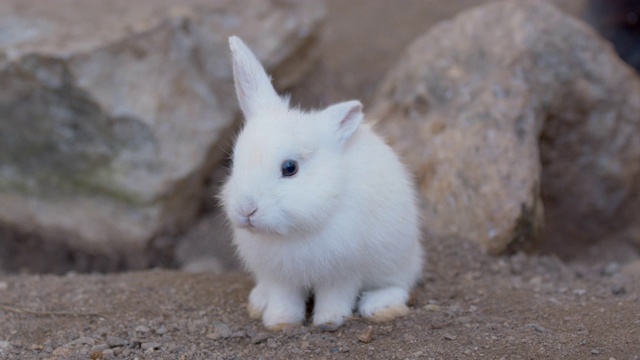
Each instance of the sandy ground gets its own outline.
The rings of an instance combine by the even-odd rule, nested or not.
[[[499,258],[484,255],[472,245],[451,238],[437,243],[428,242],[429,259],[424,282],[415,290],[412,310],[409,317],[384,324],[370,324],[360,319],[352,320],[335,333],[324,333],[309,326],[273,333],[266,332],[258,322],[248,318],[244,305],[252,282],[243,274],[201,275],[161,271],[115,275],[23,276],[0,276],[0,359],[50,358],[206,359],[297,359],[301,358],[444,359],[638,359],[640,352],[640,261],[624,265],[615,262],[598,264],[567,266],[554,257],[530,257],[522,255]],[[369,344],[361,340],[369,325],[373,336]]]
[[[326,333],[307,326],[274,333],[266,332],[258,322],[248,318],[245,309],[246,298],[252,285],[249,277],[240,273],[198,275],[169,271],[155,271],[100,275],[0,275],[0,359],[297,359],[301,358],[408,359],[638,359],[640,355],[640,255],[631,238],[623,234],[577,250],[571,262],[564,262],[553,255],[516,255],[498,258],[486,255],[473,245],[456,239],[425,239],[428,257],[423,283],[415,290],[411,314],[406,318],[383,324],[371,324],[356,318],[334,333]],[[449,17],[465,7],[485,1],[457,0],[444,1],[330,0],[328,21],[320,42],[322,60],[303,84],[291,90],[294,101],[306,106],[322,106],[334,101],[358,98],[368,105],[377,84],[408,43],[438,20]],[[578,14],[583,1],[570,0],[561,2],[564,8]]]

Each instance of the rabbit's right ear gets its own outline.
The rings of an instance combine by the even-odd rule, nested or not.
[[[255,116],[261,109],[278,104],[282,104],[282,101],[271,84],[271,80],[257,58],[241,39],[235,36],[230,36],[229,41],[233,59],[233,74],[236,92],[240,107],[244,115],[246,120]]]

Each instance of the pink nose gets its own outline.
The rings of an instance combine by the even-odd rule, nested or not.
[[[237,219],[237,223],[242,227],[249,227],[249,228],[253,226],[252,222],[251,217],[257,212],[258,208],[254,206],[250,207],[247,207],[239,209],[238,213],[239,217]]]
[[[247,217],[250,217],[255,214],[258,210],[257,206],[256,208],[255,208],[251,211],[248,213]]]
[[[240,209],[239,212],[240,215],[246,218],[248,218],[255,214],[258,210],[257,206],[256,206],[252,204],[245,206]]]

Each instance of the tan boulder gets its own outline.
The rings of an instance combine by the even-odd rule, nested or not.
[[[381,85],[370,114],[380,129],[416,172],[420,191],[425,199],[425,230],[435,236],[460,236],[477,242],[490,252],[498,253],[509,249],[532,248],[542,235],[541,228],[546,223],[546,239],[557,244],[575,239],[592,241],[615,228],[638,220],[640,180],[640,82],[635,72],[619,59],[611,46],[583,23],[543,2],[514,0],[494,3],[472,9],[436,26],[413,43]]]

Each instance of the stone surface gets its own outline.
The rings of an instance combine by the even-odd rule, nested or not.
[[[637,75],[615,55],[612,47],[581,22],[542,2],[506,1],[475,8],[437,26],[414,42],[382,83],[370,114],[381,132],[415,170],[421,193],[426,199],[424,222],[426,231],[437,237],[458,236],[478,242],[492,253],[533,247],[541,237],[543,221],[546,225],[545,241],[554,242],[593,241],[611,229],[637,220],[640,166],[640,87]]]
[[[0,5],[0,138],[0,223],[63,240],[82,250],[104,254],[136,254],[157,234],[176,231],[192,221],[200,207],[207,173],[221,161],[237,116],[237,107],[233,92],[227,39],[232,33],[243,37],[277,77],[279,87],[290,86],[309,68],[313,54],[313,41],[324,14],[323,2],[314,1],[188,1],[177,3],[173,1],[98,1],[63,0],[54,4],[39,1],[1,0]]]
[[[208,191],[209,198],[206,202],[205,212],[200,217],[188,230],[173,240],[176,244],[174,257],[177,264],[181,269],[190,272],[217,272],[239,269],[239,262],[232,244],[232,232],[225,215],[211,194],[219,194],[220,186],[226,178],[228,171],[227,167],[222,166],[216,168],[212,174]]]

